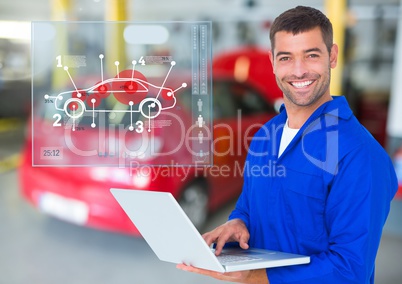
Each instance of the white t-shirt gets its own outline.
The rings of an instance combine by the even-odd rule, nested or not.
[[[288,120],[287,119],[284,127],[280,143],[279,154],[278,152],[278,157],[280,157],[286,148],[290,143],[292,140],[296,135],[299,130],[300,129],[295,129],[289,128],[288,124]]]

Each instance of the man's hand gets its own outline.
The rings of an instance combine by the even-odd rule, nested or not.
[[[221,253],[222,249],[227,242],[238,242],[241,248],[245,249],[249,249],[248,241],[250,236],[247,228],[242,220],[238,219],[234,219],[218,227],[210,232],[204,234],[203,237],[206,242],[210,247],[212,243],[216,243],[215,254],[218,255]],[[188,266],[184,264],[178,264],[176,267],[185,271],[196,273],[215,278],[215,279],[239,283],[258,284],[269,284],[269,281],[267,277],[266,270],[264,269],[222,273],[198,268],[192,266]]]
[[[258,284],[269,284],[269,282],[265,269],[230,272],[222,273],[214,271],[207,270],[194,267],[183,264],[178,264],[176,267],[179,269],[190,272],[196,273],[215,278],[216,279],[224,281],[228,281],[237,283]]]
[[[249,249],[248,241],[250,237],[248,230],[243,221],[239,219],[235,219],[229,221],[213,230],[210,232],[203,234],[203,238],[210,247],[212,243],[216,243],[215,254],[218,255],[221,253],[222,249],[227,242],[239,242],[240,247],[244,249]]]

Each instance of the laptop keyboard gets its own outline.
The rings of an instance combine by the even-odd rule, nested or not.
[[[239,262],[250,261],[261,260],[262,258],[250,256],[236,255],[227,255],[224,254],[217,256],[218,260],[223,264],[234,263]]]

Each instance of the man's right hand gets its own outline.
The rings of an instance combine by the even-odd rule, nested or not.
[[[243,221],[239,219],[233,219],[220,226],[213,230],[204,234],[203,233],[203,237],[206,242],[210,246],[214,243],[216,243],[215,251],[215,255],[219,255],[221,252],[224,246],[228,242],[238,242],[241,248],[248,249],[249,247],[248,243],[250,236],[247,228]]]

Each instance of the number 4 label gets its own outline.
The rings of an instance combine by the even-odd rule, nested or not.
[[[145,60],[143,56],[141,56],[140,60],[139,58],[139,62],[141,65],[145,65]]]

